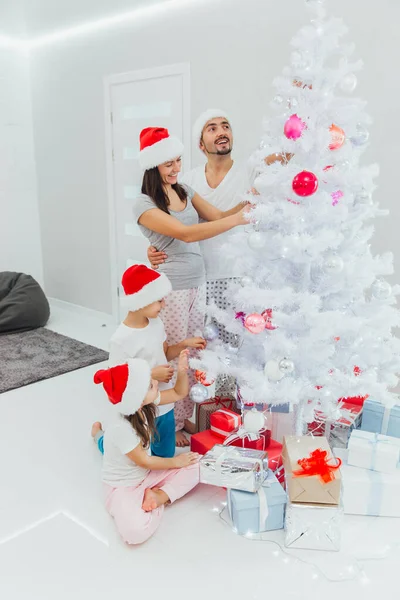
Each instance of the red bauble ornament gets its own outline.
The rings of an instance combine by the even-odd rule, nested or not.
[[[206,387],[207,387],[211,385],[216,381],[213,379],[207,380],[207,375],[204,371],[196,370],[195,373],[195,377],[196,381]]]
[[[318,180],[316,176],[311,172],[307,171],[303,171],[298,174],[294,177],[292,184],[292,188],[295,193],[299,196],[305,197],[310,196],[316,192],[318,188]]]

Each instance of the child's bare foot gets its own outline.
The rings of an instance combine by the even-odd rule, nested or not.
[[[192,434],[194,434],[198,431],[197,430],[196,424],[187,419],[185,419],[184,424],[184,429],[187,433]]]
[[[183,431],[177,431],[176,434],[176,446],[179,447],[186,447],[190,445],[189,442],[189,441],[184,434]]]
[[[146,512],[150,512],[156,509],[160,506],[167,503],[169,499],[167,495],[164,491],[157,488],[151,489],[149,488],[145,490],[144,497],[142,505],[142,509]]]
[[[94,422],[91,429],[91,436],[94,438],[97,434],[98,432],[102,430],[102,426],[101,422]]]

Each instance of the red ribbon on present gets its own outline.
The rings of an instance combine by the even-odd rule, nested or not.
[[[334,471],[340,468],[342,462],[340,458],[337,458],[337,464],[333,465],[328,464],[328,454],[327,450],[317,449],[310,453],[309,457],[298,460],[301,470],[292,472],[294,477],[308,477],[316,475],[319,476],[323,483],[329,483],[335,479]]]

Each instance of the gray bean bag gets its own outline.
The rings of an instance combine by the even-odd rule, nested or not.
[[[26,274],[11,272],[0,272],[0,334],[27,331],[44,326],[48,321],[50,314],[50,309],[48,301],[43,291],[40,286],[32,276]]]

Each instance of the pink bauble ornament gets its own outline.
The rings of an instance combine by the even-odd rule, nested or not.
[[[245,318],[244,325],[249,332],[255,334],[261,333],[265,328],[265,321],[262,315],[254,313],[249,315]]]
[[[304,129],[305,129],[306,125],[296,114],[292,114],[287,120],[284,126],[284,132],[285,136],[289,139],[296,140],[300,138]]]
[[[329,149],[332,150],[336,150],[342,147],[345,141],[345,134],[344,130],[337,126],[333,124],[332,124],[329,130],[331,134],[331,142],[329,145]]]
[[[294,177],[292,184],[293,191],[299,196],[305,197],[309,196],[313,194],[317,191],[318,187],[318,180],[316,176],[311,172],[304,170]]]
[[[272,309],[266,309],[262,314],[263,319],[264,317],[265,323],[265,328],[268,330],[272,331],[276,329],[277,328],[272,325]]]
[[[338,204],[339,200],[343,198],[344,195],[342,191],[341,190],[337,190],[331,194],[332,200],[332,206],[336,206]]]

